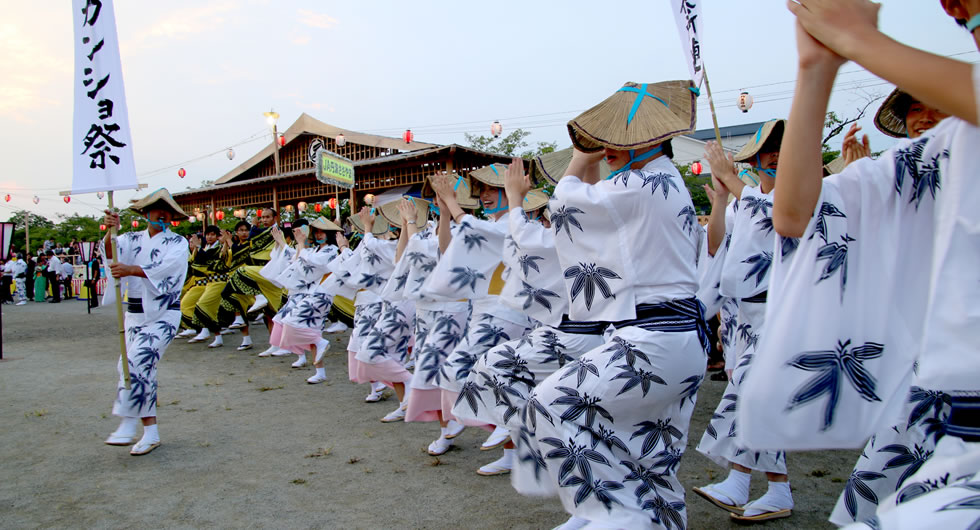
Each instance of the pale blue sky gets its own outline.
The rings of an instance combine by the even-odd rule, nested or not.
[[[165,2],[117,1],[115,6],[138,175],[153,188],[164,186],[176,191],[222,175],[259,150],[270,139],[261,113],[273,108],[282,115],[279,128],[286,129],[302,112],[344,128],[395,136],[411,126],[418,140],[435,143],[464,143],[463,132],[487,134],[491,120],[500,119],[506,133],[520,126],[532,132],[531,141],[557,141],[561,147],[569,145],[564,123],[578,112],[605,98],[625,81],[650,82],[688,77],[668,0],[635,2],[529,1],[466,2],[430,1],[213,1],[169,0]],[[11,193],[15,200],[0,203],[0,219],[14,209],[29,208],[50,217],[57,213],[96,213],[99,202],[94,195],[78,196],[66,206],[56,194],[71,183],[72,32],[69,1],[20,2],[1,0],[5,17],[0,23],[0,137],[5,155],[0,182],[0,195]],[[704,54],[722,126],[786,116],[796,74],[793,21],[782,0],[705,0],[703,9]],[[885,0],[880,27],[898,40],[927,50],[972,62],[980,60],[969,37],[941,12],[939,0]],[[869,94],[887,94],[892,88],[855,65],[846,65],[830,109],[849,114]],[[757,104],[745,115],[733,106],[739,89],[748,86]],[[702,96],[698,127],[711,127],[706,98]],[[871,136],[874,150],[886,148],[891,140],[875,131]],[[228,161],[223,151],[251,137],[252,141],[235,147],[236,159]],[[188,171],[185,180],[177,177],[177,168],[156,171],[181,164]],[[39,206],[30,203],[34,193],[43,199]],[[872,134],[870,116],[861,123]]]

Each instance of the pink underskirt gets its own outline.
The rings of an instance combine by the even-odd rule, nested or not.
[[[276,322],[273,326],[270,336],[270,344],[282,348],[286,349],[296,354],[303,354],[308,350],[312,351],[312,345],[319,341],[323,337],[320,331],[308,328],[299,328]]]
[[[470,420],[465,420],[457,418],[452,414],[452,409],[459,396],[459,393],[442,389],[441,394],[441,406],[444,420],[454,420],[461,423],[466,426],[471,427],[478,427],[491,433],[496,428],[492,425]],[[413,389],[413,393],[417,391]]]
[[[401,364],[396,361],[389,359],[379,363],[366,363],[353,359],[356,364],[354,382],[361,383],[367,383],[378,381],[392,388],[394,383],[407,383],[412,379],[412,374],[405,369]]]
[[[349,380],[356,383],[358,382],[356,376],[356,369],[358,362],[356,359],[357,352],[348,350],[348,370]]]
[[[407,422],[415,421],[424,422],[428,422],[439,421],[439,413],[442,409],[441,399],[442,389],[412,389],[408,397],[408,403],[405,420]]]

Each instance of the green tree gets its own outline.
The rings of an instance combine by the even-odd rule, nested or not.
[[[509,134],[500,138],[464,133],[466,139],[470,147],[482,151],[509,156],[519,156],[525,159],[529,159],[535,156],[555,151],[557,147],[557,142],[537,142],[535,146],[529,149],[530,145],[525,139],[532,133],[519,128]]]
[[[675,167],[678,169],[691,196],[695,211],[699,214],[706,214],[710,213],[711,205],[707,195],[702,186],[710,182],[710,176],[704,175],[702,176],[691,173],[689,166],[682,166],[675,163]]]

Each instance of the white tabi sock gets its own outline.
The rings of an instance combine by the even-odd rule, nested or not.
[[[719,498],[718,500],[737,506],[740,506],[748,502],[749,490],[751,479],[751,474],[732,469],[727,478],[722,482],[711,485],[711,489],[718,493],[722,494],[725,498]]]
[[[305,363],[306,361],[306,357],[305,353],[300,353],[302,354],[297,354],[297,359],[296,363],[298,364]]]
[[[138,429],[140,425],[139,418],[131,417],[123,417],[116,431],[112,433],[112,437],[135,437],[138,433]]]
[[[316,368],[316,375],[319,376],[325,377],[325,368],[323,367],[318,367],[320,368]]]
[[[144,426],[144,430],[143,437],[141,441],[156,443],[160,441],[157,423],[156,424]]]
[[[380,382],[375,381],[371,383],[371,387],[372,391],[373,392],[377,393],[383,391],[385,388],[385,384]]]
[[[244,336],[242,340],[241,345],[242,346],[252,345],[252,340],[250,336]]]
[[[794,505],[790,485],[788,482],[774,482],[770,481],[768,484],[768,490],[764,495],[745,506],[744,516],[752,516],[774,511],[788,509],[792,509]]]

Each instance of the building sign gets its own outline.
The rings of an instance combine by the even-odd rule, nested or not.
[[[353,188],[354,184],[354,170],[352,161],[328,150],[321,148],[316,153],[316,177],[321,183],[334,185],[347,189]]]

